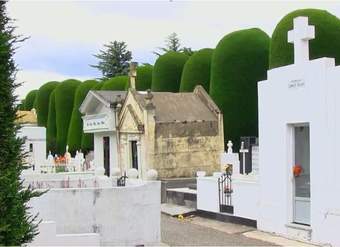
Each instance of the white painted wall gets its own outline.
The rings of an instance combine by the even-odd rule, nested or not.
[[[220,177],[197,177],[197,209],[212,212],[218,212],[220,211],[219,207],[218,182],[218,178]]]
[[[33,242],[29,243],[28,246],[100,246],[100,235],[97,233],[72,234],[56,234],[56,223],[53,221],[44,221],[39,224],[39,234],[35,237]]]
[[[292,194],[293,190],[293,182],[292,169],[293,163],[291,130],[290,125],[300,123],[309,123],[310,129],[311,212],[312,241],[340,245],[339,231],[340,227],[340,199],[339,195],[340,191],[340,168],[339,159],[337,154],[340,147],[340,133],[339,129],[340,117],[339,99],[340,91],[340,67],[334,67],[334,59],[328,58],[321,58],[296,65],[296,64],[278,68],[268,71],[268,80],[258,83],[259,106],[260,182],[260,212],[258,223],[259,229],[286,235],[288,231],[286,225],[292,222],[293,210]],[[291,86],[294,81],[298,81],[300,86]]]
[[[234,215],[245,218],[256,220],[258,219],[260,202],[259,191],[260,187],[259,182],[257,176],[247,175],[240,175],[240,176],[232,178],[232,185],[233,189],[232,200],[232,204],[234,207]]]
[[[30,202],[33,213],[39,212],[39,216],[45,221],[56,221],[56,234],[100,233],[100,245],[128,245],[151,244],[159,244],[161,239],[160,232],[160,181],[150,181],[124,187],[98,188],[81,188],[59,189],[52,189],[42,196],[38,198],[33,198]]]
[[[29,148],[30,144],[33,144],[33,157],[32,157],[35,162],[35,169],[38,173],[40,170],[40,164],[41,164],[45,163],[46,159],[46,129],[45,127],[41,127],[29,125],[23,125],[19,131],[18,130],[17,136],[21,138],[26,138],[26,140],[23,146],[24,152],[29,152]]]
[[[117,154],[118,156],[117,145],[116,132],[98,132],[94,133],[94,163],[95,167],[104,167],[104,160],[103,141],[103,137],[107,136],[110,137],[110,172],[112,172],[114,168],[119,168],[118,163],[118,159]]]

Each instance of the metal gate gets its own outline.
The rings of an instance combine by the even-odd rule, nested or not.
[[[232,186],[232,177],[231,179],[232,171],[232,166],[228,166],[226,169],[225,173],[218,179],[219,199],[220,212],[223,212],[233,214],[234,210],[232,204],[232,195],[233,191]]]

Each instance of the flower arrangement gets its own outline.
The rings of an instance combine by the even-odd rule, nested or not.
[[[293,173],[295,177],[299,177],[301,174],[303,170],[301,165],[297,164],[293,166]]]

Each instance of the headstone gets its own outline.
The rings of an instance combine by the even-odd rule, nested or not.
[[[227,166],[232,165],[233,170],[233,174],[239,174],[239,157],[237,153],[233,153],[232,146],[233,148],[233,143],[229,140],[227,144],[228,150],[227,148],[227,152],[222,153],[220,159],[221,168],[221,172],[225,172]]]

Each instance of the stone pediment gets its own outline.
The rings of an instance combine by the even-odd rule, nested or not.
[[[144,126],[141,120],[140,120],[132,106],[131,104],[127,105],[123,113],[119,124],[121,133],[122,132],[144,132]]]

